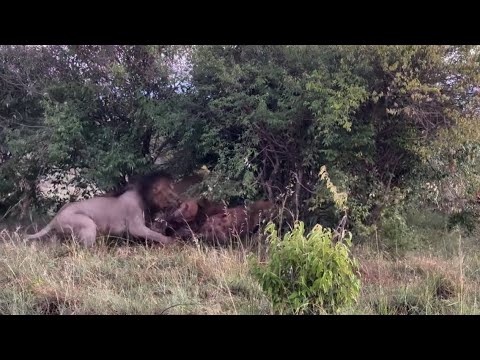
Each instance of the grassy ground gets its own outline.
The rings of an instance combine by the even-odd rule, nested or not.
[[[198,249],[194,246],[180,246],[166,249],[141,245],[124,245],[112,246],[101,243],[93,249],[84,249],[72,242],[59,245],[45,244],[23,245],[19,235],[4,231],[0,236],[4,242],[0,244],[0,314],[261,314],[271,313],[270,305],[259,287],[249,274],[244,252],[231,250]]]
[[[355,250],[361,266],[362,291],[358,304],[347,312],[361,314],[387,314],[391,315],[430,314],[480,314],[480,308],[478,303],[480,292],[480,255],[474,252],[446,257],[439,253],[425,252],[410,252],[401,258],[393,259],[388,256],[361,249]]]
[[[0,314],[273,314],[271,304],[249,272],[246,251],[239,249],[218,249],[181,245],[166,249],[153,246],[99,243],[94,249],[84,249],[72,243],[57,245],[42,243],[24,244],[19,233],[5,230],[0,233]],[[437,241],[441,245],[431,249],[411,250],[394,257],[380,251],[373,244],[354,247],[354,255],[359,260],[362,286],[359,301],[355,306],[343,310],[342,314],[480,314],[478,302],[480,286],[480,253],[474,238],[462,239],[457,233]]]

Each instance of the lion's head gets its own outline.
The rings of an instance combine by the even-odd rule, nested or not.
[[[195,220],[198,214],[199,208],[197,201],[193,200],[187,200],[182,202],[178,208],[168,217],[167,216],[167,221],[172,222],[191,222]]]
[[[172,177],[168,174],[163,172],[157,171],[141,177],[137,182],[137,188],[148,209],[152,212],[178,207],[181,201],[178,195],[174,190]]]

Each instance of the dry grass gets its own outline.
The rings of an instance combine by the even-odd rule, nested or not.
[[[480,257],[473,248],[466,257],[462,252],[445,257],[439,251],[431,252],[410,252],[400,259],[366,249],[360,247],[355,252],[360,264],[360,271],[362,282],[362,291],[359,303],[352,313],[377,314],[479,314],[480,310],[477,300],[479,296],[480,283],[478,273],[480,266]]]
[[[247,256],[249,252],[244,249],[219,249],[180,245],[166,249],[149,245],[107,244],[101,241],[94,249],[84,249],[72,242],[59,245],[38,242],[26,246],[17,232],[1,231],[0,236],[0,314],[273,314],[270,303],[249,271]],[[446,256],[441,252],[410,252],[401,258],[392,258],[371,248],[357,246],[353,252],[359,261],[362,286],[360,299],[354,307],[343,310],[344,314],[479,314],[478,298],[480,286],[480,254],[477,248],[464,249],[460,240],[456,246],[457,251]]]
[[[250,277],[244,251],[228,249],[198,249],[193,246],[180,246],[166,249],[142,245],[121,245],[115,246],[100,244],[93,249],[84,249],[72,242],[60,245],[36,243],[25,245],[18,234],[4,232],[0,237],[4,241],[0,245],[0,314],[247,314],[270,313],[270,306],[256,282]]]

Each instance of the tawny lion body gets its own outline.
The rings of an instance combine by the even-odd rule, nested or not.
[[[242,206],[227,208],[214,203],[204,202],[208,206],[204,207],[195,200],[188,200],[183,202],[177,210],[171,215],[166,217],[169,226],[182,238],[188,238],[192,235],[198,235],[202,241],[212,244],[226,244],[232,236],[238,236],[242,238],[246,235],[255,232],[261,220],[270,216],[270,211],[273,207],[273,202],[262,200],[253,203],[246,207]]]
[[[225,212],[225,206],[221,203],[212,202],[206,199],[202,198],[200,199],[190,199],[184,200],[176,210],[168,212],[167,214],[160,212],[152,223],[150,228],[160,231],[173,234],[182,239],[187,240],[191,239],[192,235],[196,233],[209,217],[221,213]]]
[[[141,179],[138,184],[128,186],[123,193],[111,196],[101,196],[65,205],[46,227],[37,233],[26,237],[27,240],[38,239],[53,231],[63,234],[76,234],[83,245],[88,247],[94,245],[97,234],[122,236],[127,233],[135,237],[154,241],[165,245],[175,241],[171,238],[150,229],[145,224],[145,216],[149,216],[150,212],[165,208],[178,206],[178,198],[172,188],[171,180],[164,175],[153,174]]]
[[[253,234],[257,229],[262,219],[270,217],[270,213],[274,206],[273,203],[267,200],[261,200],[252,203],[248,206],[241,206],[227,209],[221,214],[217,214],[208,218],[198,231],[198,235],[207,243],[215,243],[221,245],[225,245],[232,236],[243,238],[248,234]]]

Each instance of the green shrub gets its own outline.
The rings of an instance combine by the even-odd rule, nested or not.
[[[455,213],[449,216],[448,223],[448,228],[451,232],[454,228],[458,226],[460,228],[465,230],[468,234],[472,234],[475,229],[475,215],[473,211],[467,210],[463,210],[463,211]]]
[[[279,313],[308,314],[337,312],[343,306],[356,302],[360,289],[360,282],[357,276],[358,265],[356,260],[350,257],[351,237],[342,242],[332,243],[333,232],[317,224],[305,237],[304,223],[300,221],[295,223],[293,230],[284,235],[283,240],[278,237],[274,224],[268,224],[266,231],[270,245],[268,263],[263,266],[254,261],[253,270],[263,289],[271,299],[275,310]]]
[[[413,250],[416,246],[415,239],[412,234],[412,232],[407,223],[403,213],[396,208],[392,208],[382,214],[380,222],[380,234],[382,242],[382,247],[392,255],[402,256],[408,250]]]

